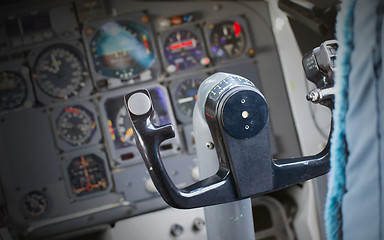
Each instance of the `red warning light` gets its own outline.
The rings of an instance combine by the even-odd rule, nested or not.
[[[234,22],[233,25],[234,30],[236,38],[241,32],[241,27],[239,23],[238,22]]]

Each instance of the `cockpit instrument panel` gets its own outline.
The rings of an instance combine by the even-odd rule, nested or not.
[[[209,60],[206,55],[205,50],[203,39],[200,29],[193,26],[184,26],[170,29],[161,33],[161,45],[163,49],[163,56],[165,64],[166,71],[170,74],[179,71],[190,69],[203,68],[201,67],[209,64]]]
[[[150,80],[157,76],[159,71],[159,64],[156,55],[156,47],[154,43],[148,16],[141,13],[137,13],[126,17],[121,17],[114,19],[99,21],[88,23],[84,29],[83,34],[87,42],[87,48],[89,57],[91,61],[91,67],[95,83],[98,88],[113,88],[129,84]]]
[[[40,101],[45,104],[60,100],[65,100],[90,93],[92,87],[83,53],[82,46],[79,42],[75,41],[71,43],[56,43],[43,48],[40,52],[33,51],[30,55],[30,60],[32,67],[32,77],[36,87],[37,96]]]
[[[198,180],[192,117],[198,89],[203,80],[214,73],[220,71],[238,74],[251,79],[261,89],[269,102],[273,134],[279,137],[279,154],[290,155],[290,151],[299,152],[299,144],[292,147],[292,139],[296,139],[296,133],[290,110],[289,101],[280,102],[274,97],[277,93],[283,99],[287,97],[276,44],[268,15],[268,4],[262,1],[254,1],[244,4],[231,1],[217,2],[186,2],[182,1],[145,3],[140,1],[106,0],[59,0],[34,2],[23,0],[19,8],[9,1],[1,8],[0,27],[0,143],[0,180],[4,194],[0,190],[0,204],[9,214],[10,223],[21,238],[30,239],[60,238],[62,234],[69,233],[79,229],[88,229],[98,224],[110,224],[122,219],[165,208],[166,204],[150,183],[149,176],[135,144],[132,127],[129,122],[123,97],[128,93],[143,87],[150,91],[155,111],[153,119],[156,125],[171,123],[175,128],[176,137],[162,142],[160,152],[170,176],[180,188]],[[264,49],[257,55],[253,49]]]
[[[107,163],[105,158],[105,154],[101,152],[96,152],[78,156],[73,158],[68,161],[65,169],[67,178],[67,182],[69,186],[71,195],[75,197],[82,197],[90,195],[99,194],[106,191],[110,189],[110,177],[107,170]]]
[[[71,105],[60,106],[54,109],[52,114],[53,118],[52,119],[58,147],[64,151],[72,150],[77,148],[81,148],[89,146],[96,144],[100,141],[101,137],[98,121],[96,116],[96,112],[95,108],[92,103],[88,102],[82,102]]]

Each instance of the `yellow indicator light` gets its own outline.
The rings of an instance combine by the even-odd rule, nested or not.
[[[130,128],[126,131],[126,136],[132,137],[131,136],[133,135],[133,130],[134,129]]]
[[[85,32],[87,34],[85,35],[89,35],[93,34],[94,30],[93,28],[87,28]]]
[[[142,22],[147,23],[149,22],[149,17],[145,15],[145,16],[142,17]]]

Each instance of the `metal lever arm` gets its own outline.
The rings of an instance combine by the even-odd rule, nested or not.
[[[137,90],[125,96],[125,100],[127,111],[134,129],[137,147],[144,161],[155,186],[169,205],[179,208],[193,208],[227,202],[237,200],[236,195],[233,191],[234,188],[233,183],[232,176],[228,170],[224,168],[220,168],[216,174],[187,187],[183,189],[177,188],[172,181],[167,173],[164,165],[161,159],[160,152],[160,144],[164,141],[175,136],[173,126],[169,124],[162,126],[157,126],[152,123],[151,117],[154,113],[151,96],[147,90]],[[136,110],[131,101],[140,101],[140,106],[146,106]]]
[[[273,159],[274,170],[275,176],[274,187],[276,190],[284,188],[288,186],[303,182],[308,180],[322,175],[328,172],[330,168],[330,164],[329,160],[330,156],[330,142],[328,139],[328,142],[324,149],[319,153],[313,156],[309,156],[297,158],[287,159]]]

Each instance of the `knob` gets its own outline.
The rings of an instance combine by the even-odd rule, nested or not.
[[[191,176],[192,174],[192,179],[196,181],[199,181],[200,180],[199,171],[198,167],[196,166],[192,169]]]
[[[205,221],[203,219],[199,218],[195,218],[193,222],[193,230],[196,231],[200,231],[204,228],[205,224]]]
[[[146,180],[145,185],[147,191],[151,193],[156,193],[158,192],[151,178],[150,178]]]
[[[184,230],[182,226],[178,224],[173,224],[171,227],[171,231],[170,229],[171,235],[176,237],[181,235],[182,234]]]

